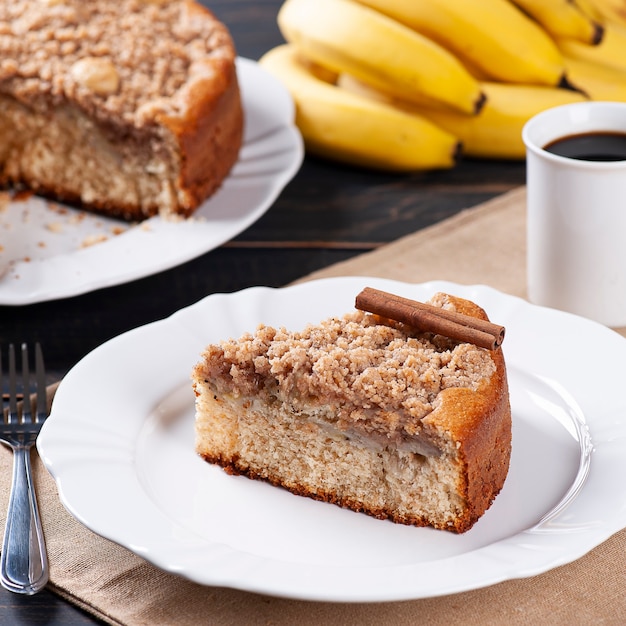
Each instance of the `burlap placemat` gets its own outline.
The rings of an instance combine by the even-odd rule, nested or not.
[[[529,625],[562,624],[626,624],[626,531],[620,532],[577,561],[532,578],[504,582],[488,588],[442,597],[407,602],[366,604],[340,604],[293,601],[227,589],[203,587],[157,569],[125,549],[91,533],[68,514],[59,501],[54,482],[36,457],[34,473],[50,560],[50,589],[113,625],[192,626],[203,624],[317,625],[321,624],[398,625],[411,624],[484,626],[491,624]],[[484,283],[508,293],[523,296],[525,277],[525,190],[519,189],[418,233],[413,234],[380,249],[312,275],[306,279],[340,275],[372,275],[412,282],[445,279],[465,284]],[[10,478],[11,454],[4,447],[0,451],[0,524],[4,525]]]

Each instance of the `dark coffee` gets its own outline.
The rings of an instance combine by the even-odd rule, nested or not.
[[[626,160],[626,133],[612,132],[591,132],[563,137],[551,142],[544,146],[544,150],[557,155],[580,160],[593,161],[619,161]]]

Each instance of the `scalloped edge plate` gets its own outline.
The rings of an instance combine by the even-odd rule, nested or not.
[[[603,326],[580,317],[540,307],[482,285],[466,286],[445,282],[410,284],[374,278],[347,277],[314,281],[280,289],[256,287],[232,294],[214,294],[166,319],[125,333],[94,350],[71,370],[58,388],[51,414],[37,442],[40,455],[57,482],[62,502],[79,521],[95,532],[122,545],[161,568],[200,583],[300,599],[353,602],[407,600],[465,591],[509,579],[535,575],[575,560],[626,525],[626,399],[622,392],[624,338]],[[439,290],[470,299],[482,306],[493,321],[506,326],[505,351],[513,411],[513,455],[506,484],[492,506],[470,531],[462,535],[394,524],[289,493],[261,482],[229,475],[194,455],[194,398],[189,374],[206,344],[254,330],[259,323],[295,328],[353,309],[355,295],[367,285],[423,301]]]

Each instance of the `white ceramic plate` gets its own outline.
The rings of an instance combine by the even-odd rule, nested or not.
[[[33,196],[0,207],[0,305],[20,305],[67,297],[141,278],[183,263],[215,248],[242,232],[266,211],[299,168],[303,158],[303,146],[300,134],[294,124],[294,106],[288,93],[280,83],[253,61],[239,58],[237,64],[245,116],[244,141],[238,161],[220,189],[200,207],[191,219],[181,221],[163,220],[157,216],[137,225],[102,217]]]
[[[513,578],[534,575],[576,559],[626,525],[626,398],[623,393],[625,339],[604,327],[573,315],[542,308],[483,286],[467,286],[438,282],[414,285],[371,278],[349,277],[317,281],[283,289],[255,288],[229,295],[212,295],[164,320],[133,330],[100,346],[70,371],[58,389],[51,414],[38,441],[39,452],[57,482],[63,503],[81,523],[161,567],[203,584],[225,586],[293,598],[335,601],[375,601],[413,599],[468,590]],[[424,300],[438,290],[473,299],[487,310],[492,320],[507,327],[504,349],[508,367],[514,425],[512,465],[502,493],[478,523],[464,535],[394,524],[295,495],[263,483],[229,475],[194,454],[194,402],[189,373],[206,344],[254,330],[259,322],[299,329],[307,323],[352,310],[355,296],[366,285]]]

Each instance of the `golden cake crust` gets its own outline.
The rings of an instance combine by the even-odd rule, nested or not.
[[[448,389],[441,392],[439,405],[424,421],[433,424],[439,430],[450,432],[454,440],[459,442],[460,458],[465,467],[462,473],[467,479],[459,488],[468,505],[465,515],[456,522],[456,530],[462,532],[472,526],[487,509],[504,484],[509,469],[511,449],[511,417],[506,369],[502,347],[489,352],[496,365],[492,378],[475,392],[464,389]],[[484,310],[472,302],[449,295],[448,299],[457,312],[485,319],[489,319]]]
[[[0,124],[6,141],[0,149],[0,184],[24,184],[37,192],[128,219],[142,219],[158,212],[188,215],[220,185],[237,158],[242,139],[243,115],[235,64],[235,49],[227,29],[207,9],[190,0],[155,1],[147,0],[18,0],[0,5],[0,101]],[[79,154],[72,175],[55,170],[53,157],[62,155],[71,170],[74,150]],[[73,184],[77,172],[94,179]],[[73,144],[63,145],[66,136],[74,136]],[[100,162],[103,179],[98,180]]]

